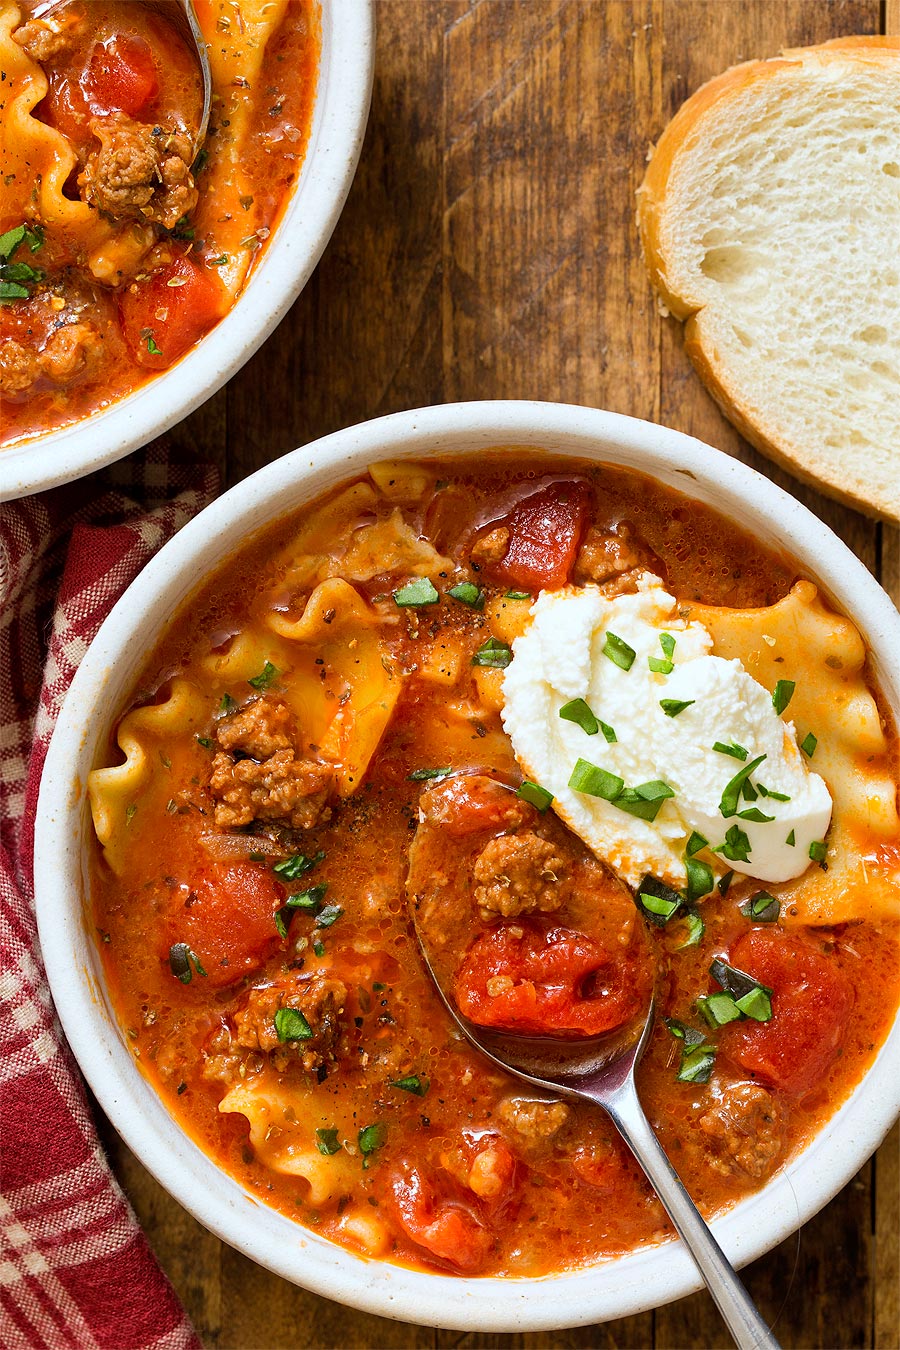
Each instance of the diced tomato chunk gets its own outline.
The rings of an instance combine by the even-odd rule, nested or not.
[[[589,524],[592,501],[592,489],[584,479],[552,483],[520,501],[503,523],[510,532],[506,555],[497,563],[487,565],[484,569],[499,580],[530,590],[559,588],[569,581],[581,540]]]
[[[772,1017],[766,1024],[748,1020],[729,1024],[720,1032],[719,1051],[763,1082],[800,1097],[821,1082],[841,1048],[854,999],[852,987],[834,959],[801,934],[755,929],[741,937],[730,951],[730,962],[773,990]]]
[[[474,1212],[453,1198],[439,1195],[435,1185],[414,1165],[405,1162],[396,1173],[390,1183],[389,1204],[401,1229],[408,1239],[426,1252],[435,1262],[472,1274],[483,1264],[493,1243],[492,1235]]]
[[[450,836],[459,837],[487,830],[509,830],[522,823],[530,813],[530,808],[518,799],[509,787],[484,775],[458,775],[432,788],[423,796],[422,805],[427,817],[439,824]]]
[[[85,94],[95,115],[104,115],[118,111],[134,117],[158,94],[159,85],[153,53],[148,43],[141,37],[131,34],[121,34],[104,44],[96,43],[83,84]]]
[[[614,965],[602,944],[581,933],[558,926],[546,927],[535,921],[522,920],[492,928],[477,939],[467,953],[455,977],[455,998],[462,1014],[477,1024],[526,1034],[599,1035],[622,1025],[637,1011],[639,1000],[634,981],[627,978],[628,960]]]
[[[248,863],[209,864],[201,875],[193,877],[187,897],[181,889],[173,892],[174,904],[164,928],[166,946],[159,957],[167,962],[169,945],[185,942],[196,955],[208,976],[199,978],[205,987],[223,987],[256,970],[280,941],[274,922],[274,914],[282,902],[283,890],[265,865]]]
[[[198,263],[189,257],[178,256],[170,263],[154,271],[146,280],[135,282],[122,293],[119,303],[124,337],[136,361],[143,366],[153,369],[167,369],[202,337],[227,311],[228,301],[222,284]]]

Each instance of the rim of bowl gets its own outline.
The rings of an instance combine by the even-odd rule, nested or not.
[[[38,805],[35,850],[35,888],[40,937],[53,996],[70,1045],[102,1109],[146,1167],[203,1225],[262,1265],[295,1283],[370,1313],[447,1328],[498,1332],[560,1328],[624,1317],[686,1295],[702,1285],[683,1243],[669,1242],[568,1273],[532,1278],[466,1278],[423,1272],[352,1254],[264,1206],[215,1165],[176,1124],[132,1059],[107,1001],[97,952],[85,918],[86,874],[83,843],[90,825],[83,783],[152,642],[148,641],[211,568],[234,552],[233,541],[277,519],[377,460],[475,453],[490,448],[536,448],[637,469],[716,507],[799,561],[861,628],[872,651],[877,678],[895,714],[900,714],[900,670],[891,659],[900,646],[900,617],[887,595],[852,552],[804,506],[754,470],[682,433],[625,416],[573,405],[513,401],[445,405],[391,415],[339,431],[271,463],[216,500],[176,535],[147,565],[103,624],[75,676],[50,745]],[[759,1190],[713,1223],[714,1233],[731,1261],[740,1266],[775,1246],[828,1202],[876,1148],[900,1111],[900,1017],[866,1076],[808,1147]]]
[[[318,82],[306,154],[290,198],[262,257],[234,304],[220,322],[176,364],[110,405],[66,427],[0,449],[0,501],[50,488],[105,467],[173,427],[206,401],[239,370],[277,326],[308,281],[335,228],[355,174],[368,118],[374,71],[374,0],[320,0],[322,43]]]

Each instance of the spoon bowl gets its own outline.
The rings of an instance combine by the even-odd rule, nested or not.
[[[645,1016],[635,1015],[619,1029],[599,1036],[578,1038],[524,1035],[482,1026],[461,1014],[439,978],[430,956],[426,936],[413,905],[413,922],[419,948],[443,1004],[465,1038],[499,1067],[534,1086],[556,1095],[591,1102],[606,1112],[647,1177],[691,1255],[739,1350],[778,1350],[778,1345],[689,1195],[646,1118],[637,1091],[635,1072],[650,1038],[655,1023],[655,993],[651,996]]]

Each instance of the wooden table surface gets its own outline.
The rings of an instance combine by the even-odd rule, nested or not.
[[[898,600],[900,596],[900,535],[800,486],[748,448],[705,394],[682,350],[679,325],[660,318],[643,269],[634,222],[635,196],[649,146],[686,96],[729,64],[844,34],[882,32],[898,6],[873,0],[379,0],[374,100],[359,170],[341,221],[314,277],[284,323],[247,368],[175,433],[220,466],[230,484],[299,444],[357,421],[404,408],[463,399],[526,397],[593,405],[668,424],[753,464],[803,500],[842,537]],[[115,1169],[206,1346],[250,1350],[274,1347],[625,1347],[714,1347],[729,1341],[705,1292],[653,1312],[600,1326],[529,1335],[462,1334],[400,1324],[349,1310],[274,1277],[219,1242],[165,1194],[107,1128]],[[898,1138],[897,1131],[833,1202],[795,1236],[746,1270],[747,1285],[784,1346],[897,1348],[900,1344]]]

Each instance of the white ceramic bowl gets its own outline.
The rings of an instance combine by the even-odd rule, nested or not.
[[[187,416],[232,377],[276,327],[307,282],[332,233],[352,182],[363,140],[371,96],[374,56],[374,0],[321,0],[322,42],[319,75],[308,148],[301,171],[286,209],[246,287],[231,310],[207,336],[179,362],[109,408],[58,431],[0,449],[0,502],[45,489],[97,470],[153,439]]]
[[[575,1273],[530,1280],[456,1278],[413,1271],[355,1256],[261,1205],[221,1171],[181,1132],[137,1068],[111,1011],[85,905],[85,841],[90,829],[84,782],[156,634],[201,578],[230,554],[236,541],[380,459],[479,453],[492,446],[543,447],[558,455],[584,457],[644,471],[737,519],[767,544],[787,549],[859,625],[874,655],[877,675],[896,716],[900,711],[900,615],[866,569],[822,523],[790,496],[747,467],[685,435],[633,419],[588,408],[528,402],[487,402],[443,406],[385,417],[329,436],[268,465],[216,501],[184,529],[150,562],[105,622],[76,675],[50,747],[39,802],[35,853],[38,920],[51,987],[67,1036],[96,1097],[131,1149],[174,1196],[219,1237],[289,1280],[369,1312],[450,1328],[500,1332],[557,1328],[628,1315],[686,1294],[700,1286],[696,1271],[680,1243],[649,1249]],[[832,1198],[876,1147],[900,1110],[900,1020],[864,1081],[803,1154],[713,1226],[729,1258],[741,1265],[775,1245]]]

